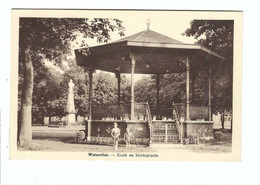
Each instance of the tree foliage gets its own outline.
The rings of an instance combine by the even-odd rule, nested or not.
[[[159,93],[160,105],[162,107],[171,107],[173,102],[178,103],[184,102],[183,101],[185,97],[185,82],[184,74],[166,74],[164,75],[160,75],[159,79],[160,81],[159,89],[160,89]],[[152,107],[156,107],[157,98],[156,76],[154,75],[150,75],[152,76],[146,76],[144,77],[136,83],[135,94],[136,101],[142,102],[146,102],[148,101],[151,106]]]
[[[185,31],[184,35],[193,37],[198,40],[197,44],[201,45],[214,51],[225,57],[225,60],[222,60],[220,65],[221,69],[214,71],[212,82],[213,86],[212,97],[212,104],[213,112],[222,112],[228,109],[229,111],[232,107],[232,92],[233,58],[233,21],[229,20],[192,20],[189,28]],[[170,74],[160,75],[160,106],[171,107],[172,102],[180,103],[181,102],[185,102],[186,96],[186,81],[185,74],[179,73],[175,74]],[[207,106],[208,102],[208,74],[204,71],[196,71],[196,74],[190,74],[196,76],[195,81],[196,82],[190,81],[191,85],[190,97],[192,97],[191,103],[199,105]],[[156,107],[156,79],[155,75],[151,75],[151,77],[144,77],[139,81],[137,82],[135,90],[136,91],[135,95],[136,101],[148,101],[152,107]],[[194,82],[194,95],[192,94],[193,84]]]
[[[117,31],[120,35],[124,35],[124,28],[121,21],[117,19],[104,19],[98,18],[92,19],[74,18],[20,18],[20,34],[19,39],[20,45],[20,49],[25,49],[26,46],[31,48],[32,53],[39,57],[52,61],[56,64],[60,64],[61,59],[69,53],[70,53],[70,47],[71,42],[76,40],[77,38],[81,38],[80,46],[87,46],[86,39],[89,38],[96,39],[99,43],[103,42],[107,43],[110,38],[110,31]],[[35,61],[35,65],[40,64],[39,60]],[[21,51],[21,58],[23,53]]]
[[[222,112],[227,109],[232,111],[233,75],[233,44],[234,24],[234,20],[194,20],[190,22],[190,27],[185,31],[184,35],[188,36],[192,36],[199,41],[197,43],[216,52],[226,58],[221,61],[221,69],[216,72],[213,76],[213,89],[214,87],[212,103],[214,112]]]
[[[74,84],[74,96],[75,108],[77,111],[77,115],[84,116],[88,115],[89,99],[89,90],[88,92],[89,82],[88,73],[81,67],[77,65],[75,60],[68,60],[65,65],[61,66],[62,72],[60,69],[47,67],[44,75],[45,76],[41,75],[42,78],[35,78],[34,91],[33,97],[32,116],[33,124],[43,124],[44,117],[50,117],[55,116],[62,117],[66,114],[66,110],[68,91],[68,83],[71,78]],[[101,105],[116,104],[118,96],[117,91],[117,80],[114,74],[100,71],[93,74],[93,105]],[[130,103],[130,82],[125,75],[121,75],[121,103]],[[20,102],[20,97],[19,100],[19,110],[21,105]],[[19,90],[19,94],[21,94],[21,90]]]
[[[190,22],[190,28],[189,28],[185,31],[185,35],[188,36],[192,36],[196,39],[198,40],[198,44],[206,47],[218,53],[227,58],[232,58],[233,56],[233,37],[234,29],[233,20],[194,20]]]
[[[41,78],[35,78],[34,90],[33,99],[32,114],[33,114],[32,118],[34,123],[40,123],[42,124],[44,116],[62,116],[64,111],[64,105],[67,101],[64,101],[64,94],[65,88],[62,84],[63,79],[63,75],[59,73],[53,69],[48,69],[44,75],[45,76],[41,75]]]
[[[81,38],[80,46],[87,46],[86,39],[89,38],[94,38],[99,42],[107,42],[110,38],[110,32],[115,31],[122,35],[124,34],[124,28],[121,21],[117,19],[107,19],[97,18],[93,19],[77,18],[20,18],[19,23],[19,72],[21,76],[20,81],[20,87],[22,87],[21,94],[21,105],[20,118],[18,121],[18,144],[23,145],[30,145],[32,139],[31,130],[31,126],[33,91],[34,81],[37,77],[42,78],[45,70],[44,60],[52,61],[54,65],[61,66],[62,61],[66,60],[68,53],[70,53],[71,46],[71,42],[77,40],[77,38]],[[52,107],[53,100],[50,105]]]

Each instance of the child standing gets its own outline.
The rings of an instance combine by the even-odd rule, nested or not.
[[[124,140],[126,144],[126,149],[130,149],[130,133],[129,128],[126,128],[126,133],[124,135]]]
[[[121,129],[117,128],[117,124],[115,121],[114,126],[113,130],[112,128],[111,134],[114,140],[114,147],[116,151],[118,147],[118,141],[120,134],[120,130]]]

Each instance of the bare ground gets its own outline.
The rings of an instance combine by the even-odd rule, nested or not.
[[[112,145],[102,145],[82,143],[74,143],[74,136],[78,129],[72,128],[68,129],[41,127],[34,127],[33,130],[33,145],[29,148],[18,147],[18,150],[25,151],[53,151],[86,152],[114,152],[114,149]],[[224,140],[222,141],[215,142],[204,144],[200,144],[180,145],[182,144],[175,145],[171,148],[168,149],[172,150],[180,150],[189,152],[202,153],[224,153],[231,152],[232,147],[231,138],[231,133],[227,131],[223,131],[224,133]],[[155,152],[161,149],[154,148],[150,148],[144,145],[132,145],[131,149],[125,149],[125,144],[120,144],[117,152]]]

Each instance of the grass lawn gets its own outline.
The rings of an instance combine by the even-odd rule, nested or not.
[[[52,140],[46,139],[42,140],[38,139],[34,139],[33,141],[33,145],[29,148],[18,147],[18,150],[27,151],[27,150],[36,151],[62,151],[67,152],[65,151],[74,152],[114,152],[114,148],[113,145],[98,145],[94,144],[78,143],[74,143],[74,141],[65,141],[67,142],[56,140]],[[143,145],[133,145],[131,149],[125,149],[125,145],[119,145],[117,152],[156,152],[155,150]]]
[[[76,130],[70,129],[49,128],[45,127],[38,127],[33,129],[33,145],[29,148],[18,147],[18,150],[25,151],[29,150],[34,151],[53,151],[86,152],[114,152],[114,149],[112,145],[100,145],[96,144],[76,143],[74,142],[74,138]],[[171,147],[167,149],[174,151],[180,150],[188,152],[203,153],[224,153],[231,152],[232,146],[232,136],[229,130],[215,130],[218,131],[222,131],[224,134],[224,139],[221,141],[217,141],[209,143],[203,144],[196,144],[184,145],[178,144]],[[156,148],[150,148],[146,146],[142,145],[132,145],[132,149],[125,149],[125,144],[120,144],[117,152],[155,152],[161,150]]]

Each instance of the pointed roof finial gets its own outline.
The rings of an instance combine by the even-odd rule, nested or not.
[[[147,30],[149,30],[150,24],[150,19],[147,19],[147,24],[146,22],[147,28]]]

